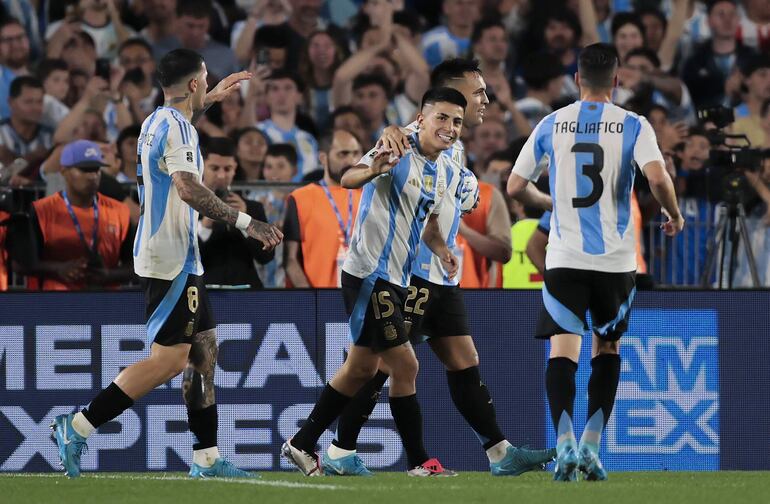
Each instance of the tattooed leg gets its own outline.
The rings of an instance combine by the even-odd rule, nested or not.
[[[183,395],[188,412],[188,422],[189,428],[196,438],[196,442],[193,446],[194,454],[203,453],[202,458],[207,459],[207,465],[211,465],[218,456],[217,445],[217,411],[215,402],[214,383],[214,373],[218,352],[215,329],[211,329],[195,335],[189,355],[188,367],[184,370],[182,389]],[[213,449],[213,455],[209,458],[206,454],[212,451],[208,449]]]

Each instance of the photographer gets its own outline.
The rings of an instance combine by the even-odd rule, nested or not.
[[[265,251],[259,242],[250,239],[241,231],[231,226],[203,217],[198,228],[199,249],[204,269],[204,280],[206,284],[227,285],[247,285],[253,288],[262,288],[263,284],[258,275],[255,263],[266,264],[274,258],[274,250]],[[239,211],[246,213],[255,219],[263,222],[267,221],[262,203],[245,200],[239,195],[229,190],[236,172],[235,144],[228,138],[210,138],[204,147],[204,161],[205,165],[203,183],[226,203]]]
[[[97,192],[101,175],[100,168],[105,165],[99,145],[91,141],[82,140],[69,143],[61,152],[62,175],[65,181],[65,189],[33,203],[30,218],[31,236],[27,236],[25,259],[19,258],[19,273],[27,275],[29,289],[54,290],[82,290],[92,288],[116,288],[133,277],[132,250],[134,231],[130,225],[128,208],[122,203]]]

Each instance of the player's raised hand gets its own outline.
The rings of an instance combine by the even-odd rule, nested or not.
[[[378,175],[389,172],[398,162],[399,158],[394,155],[390,149],[380,148],[373,158],[372,164],[370,169],[373,174]]]
[[[459,261],[457,257],[448,250],[444,255],[440,257],[442,265],[443,265],[448,275],[449,279],[454,278],[457,274],[459,270]]]
[[[283,233],[276,226],[254,219],[252,219],[246,231],[249,236],[250,237],[263,243],[263,250],[270,250],[276,247],[283,240]]]
[[[398,158],[402,157],[410,148],[409,139],[402,129],[397,126],[391,125],[386,127],[383,131],[378,144],[382,145],[385,149],[389,149],[391,152],[395,153]]]
[[[239,91],[241,86],[241,81],[245,81],[252,78],[252,74],[247,71],[243,71],[231,74],[223,79],[206,95],[205,104],[207,105],[224,100],[229,95],[234,92]]]
[[[680,213],[676,218],[672,218],[665,209],[662,209],[663,214],[667,217],[667,222],[663,223],[660,227],[664,232],[668,236],[674,236],[682,231],[685,222],[683,217]]]

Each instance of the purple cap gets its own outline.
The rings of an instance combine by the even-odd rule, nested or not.
[[[100,147],[97,143],[86,140],[77,140],[66,145],[61,152],[60,162],[63,167],[76,167],[82,169],[89,169],[96,170],[103,166],[109,166],[104,162]]]

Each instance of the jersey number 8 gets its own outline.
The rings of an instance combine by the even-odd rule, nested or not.
[[[592,164],[582,164],[582,175],[588,177],[593,184],[591,192],[587,196],[572,198],[572,204],[574,208],[585,208],[590,207],[596,203],[600,198],[603,192],[604,184],[600,174],[604,164],[604,153],[602,148],[598,144],[586,143],[576,143],[571,150],[574,153],[587,153],[592,155],[593,159]]]

